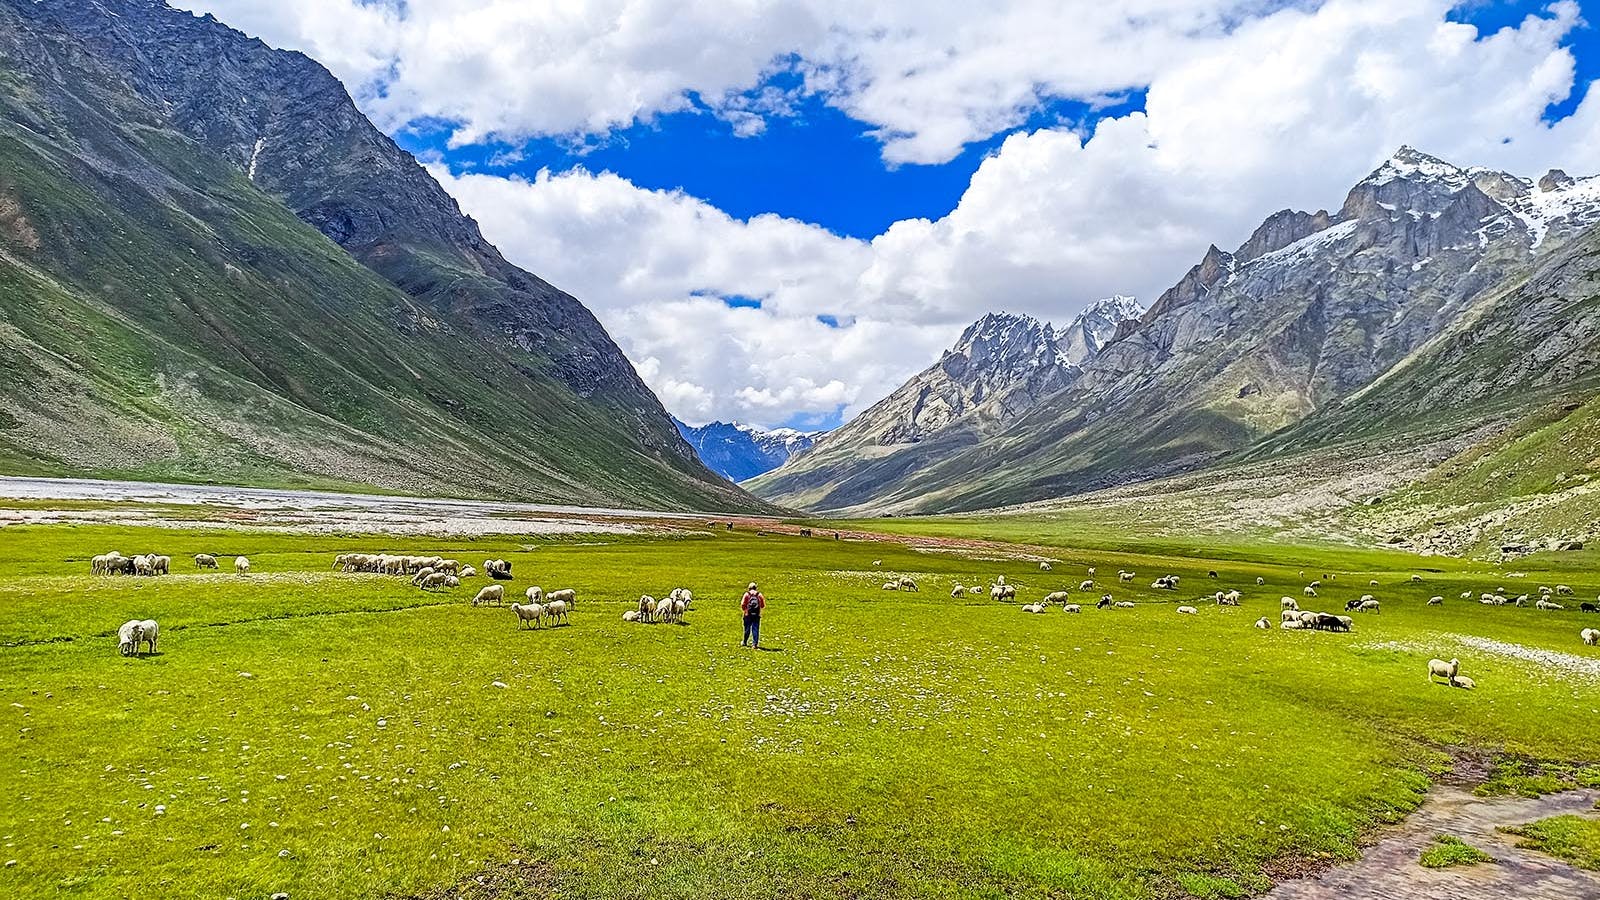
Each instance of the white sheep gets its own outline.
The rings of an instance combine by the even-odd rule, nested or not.
[[[520,627],[527,627],[531,621],[535,627],[542,627],[542,621],[545,614],[545,608],[537,603],[520,604],[512,603],[509,608],[518,616]]]
[[[1470,677],[1463,675],[1458,675],[1451,682],[1454,686],[1469,690],[1475,689],[1475,681]]]
[[[1267,617],[1263,616],[1254,623],[1254,628],[1265,630],[1270,629],[1270,621]]]
[[[1219,604],[1232,605],[1238,605],[1242,597],[1241,592],[1235,589],[1227,592],[1218,599]]]
[[[528,603],[538,603],[542,601],[544,597],[543,591],[540,586],[531,586],[523,593]]]
[[[549,592],[546,596],[547,601],[557,601],[565,603],[568,608],[575,608],[576,591],[573,589],[565,589]]]
[[[1429,598],[1426,605],[1433,606],[1442,605],[1445,599],[1441,596],[1434,596]]]
[[[1284,610],[1297,610],[1299,609],[1297,601],[1291,597],[1285,596],[1280,598],[1280,608]]]
[[[1081,592],[1088,592],[1094,590],[1095,582],[1091,579],[1081,581],[1077,589]]]
[[[1369,586],[1378,586],[1379,582],[1376,578],[1369,581]]]
[[[622,614],[622,620],[625,622],[637,622],[641,621],[641,615],[639,611],[630,609],[631,610],[625,610]]]
[[[657,599],[650,595],[645,594],[640,597],[635,611],[637,620],[649,623],[653,621],[659,605]]]
[[[485,559],[482,568],[483,572],[491,578],[497,580],[509,580],[513,577],[511,571],[512,565],[509,561],[502,559]]]
[[[551,620],[553,625],[556,621],[568,622],[568,613],[570,606],[568,602],[563,600],[556,600],[545,604],[545,614]],[[555,593],[561,592],[553,592],[551,596]]]
[[[141,637],[140,632],[141,620],[129,620],[118,629],[118,651],[123,656],[132,656],[137,654]]]
[[[1306,626],[1298,620],[1285,620],[1280,623],[1280,628],[1284,630],[1303,630]]]
[[[242,576],[249,574],[251,565],[247,557],[243,556],[236,556],[235,561],[235,569],[237,574]]]
[[[1134,608],[1136,604],[1131,601],[1118,601],[1113,605],[1118,608]]]
[[[502,605],[504,597],[504,585],[495,584],[486,586],[479,591],[472,600],[471,605],[475,606],[492,604]]]
[[[1199,613],[1196,607],[1185,605],[1177,607],[1176,612],[1180,614],[1193,615]]]
[[[1317,597],[1317,592],[1314,587],[1308,586],[1303,589],[1304,596],[1312,598]]]
[[[1096,567],[1092,566],[1087,568],[1086,573],[1091,576],[1094,576],[1096,573]]]
[[[884,582],[881,589],[888,591],[897,591],[901,588],[898,582]]]
[[[456,580],[455,577],[443,572],[430,572],[418,585],[425,590],[432,590],[440,588],[448,588],[452,586],[450,582]]]
[[[1125,582],[1131,582],[1136,576],[1136,572],[1124,571],[1120,571],[1118,573],[1120,581]]]
[[[1026,613],[1042,613],[1045,611],[1045,607],[1039,604],[1024,604],[1019,608]]]
[[[1265,584],[1264,577],[1258,575],[1255,581],[1257,586],[1261,586]]]
[[[1435,658],[1430,660],[1428,664],[1429,679],[1431,683],[1437,678],[1443,677],[1448,682],[1453,682],[1459,670],[1459,660],[1454,658],[1448,662]]]
[[[920,591],[915,580],[908,576],[901,576],[898,580],[898,585],[899,589],[915,592]]]
[[[1056,591],[1050,593],[1045,596],[1042,602],[1048,604],[1059,602],[1064,603],[1070,599],[1071,594],[1067,591]]]
[[[1570,586],[1563,584],[1558,584],[1556,587],[1556,594],[1570,595],[1574,594],[1573,590]]]
[[[477,575],[477,570],[468,564],[460,569],[458,578],[469,578]]]
[[[1361,611],[1372,612],[1380,612],[1380,602],[1375,599],[1366,599],[1359,603],[1357,609]]]
[[[1039,564],[1039,570],[1046,572],[1052,571],[1052,564],[1046,561],[1041,561]]]
[[[1600,629],[1590,628],[1583,628],[1580,633],[1580,637],[1585,645],[1594,646],[1600,643]]]
[[[208,554],[197,554],[194,558],[194,562],[197,568],[206,569],[218,569],[218,563],[215,556]]]
[[[875,567],[881,567],[882,563],[882,559],[874,559],[871,564]]]
[[[1465,590],[1459,595],[1460,599],[1471,599],[1471,590]]]
[[[965,588],[959,584],[953,586],[950,596],[953,598],[959,598],[963,596],[965,592]]]
[[[1063,604],[1063,611],[1067,613],[1081,613],[1081,606],[1078,604]]]
[[[972,585],[967,588],[967,592],[968,596],[980,595],[985,591],[980,585]]]
[[[1422,582],[1422,577],[1418,574],[1413,574],[1410,578],[1411,582],[1416,583]]]
[[[1564,609],[1564,605],[1554,602],[1541,599],[1535,603],[1537,609],[1549,611],[1558,611]]]
[[[416,572],[412,579],[413,585],[421,585],[427,579],[434,574],[435,570],[431,567],[423,567]]]

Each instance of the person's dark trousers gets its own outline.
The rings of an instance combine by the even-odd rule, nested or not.
[[[760,615],[746,615],[744,618],[744,637],[741,643],[742,645],[749,644],[759,646],[759,635]]]

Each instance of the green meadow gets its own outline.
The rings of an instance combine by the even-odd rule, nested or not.
[[[872,526],[995,542],[935,553],[892,542],[715,532],[465,539],[283,533],[260,530],[50,525],[0,528],[0,894],[9,897],[562,897],[566,898],[1023,897],[1157,898],[1245,896],[1285,873],[1354,856],[1365,834],[1406,814],[1458,753],[1490,754],[1531,767],[1600,761],[1600,648],[1582,646],[1577,632],[1600,621],[1575,609],[1600,589],[1590,552],[1529,560],[1515,568],[1341,548],[1141,540],[1102,529],[1070,534],[1024,520],[893,521]],[[401,578],[332,571],[333,555],[359,549],[513,561],[508,597],[532,585],[579,592],[569,626],[523,629],[509,609],[469,605],[482,577],[450,592],[424,593]],[[1373,592],[1384,606],[1345,635],[1278,630],[1279,596],[1300,597],[1306,579],[1335,573],[1309,607],[1340,612],[1346,599]],[[1458,594],[1563,583],[1576,589],[1567,612],[1483,606]],[[157,578],[91,577],[88,558],[112,550],[171,554],[175,574]],[[680,585],[697,596],[682,625],[624,623],[622,611]],[[754,579],[769,597],[761,652],[739,649],[738,595]],[[116,627],[134,617],[160,621],[159,654],[127,659],[116,653]],[[1086,579],[1098,568],[1081,613],[1024,614],[1017,606]],[[989,584],[1000,575],[1020,589],[1015,604],[949,595],[953,584]],[[1459,657],[1475,691],[1428,682],[1429,657]],[[1235,587],[1245,594],[1240,609],[1197,603],[1202,594]],[[189,558],[200,551],[223,556],[221,573],[198,573]],[[1004,542],[1047,548],[1053,572]],[[1098,611],[1091,604],[1107,590],[1136,608]],[[919,592],[884,591],[884,580],[910,575]],[[1181,575],[1178,592],[1150,589],[1154,576]],[[233,554],[251,558],[250,576],[232,574]]]

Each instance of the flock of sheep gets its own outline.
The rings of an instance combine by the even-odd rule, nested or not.
[[[114,550],[106,554],[94,556],[91,560],[91,573],[97,575],[161,576],[171,574],[171,556],[152,553],[128,557]],[[193,558],[197,569],[219,569],[219,564],[216,556],[209,554],[198,554]],[[248,574],[250,567],[249,560],[243,556],[235,556],[235,569],[238,574]]]

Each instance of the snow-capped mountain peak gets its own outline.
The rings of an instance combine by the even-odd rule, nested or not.
[[[691,426],[674,419],[680,432],[710,469],[734,481],[742,481],[776,468],[793,456],[809,448],[823,432],[805,432],[790,428],[765,429],[742,423],[713,422],[700,426]]]

